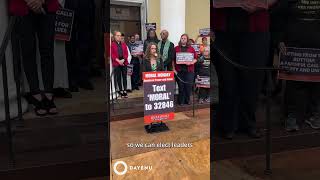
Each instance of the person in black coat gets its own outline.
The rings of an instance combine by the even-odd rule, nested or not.
[[[72,30],[71,40],[66,42],[66,54],[68,65],[68,69],[69,87],[72,92],[77,92],[79,87],[89,90],[93,90],[94,89],[93,85],[90,81],[89,77],[90,73],[90,63],[92,48],[94,37],[94,29],[95,9],[95,5],[94,1],[90,0],[65,0],[65,8],[72,10],[74,10],[75,14]]]
[[[162,71],[164,70],[164,66],[163,61],[160,56],[158,51],[157,44],[151,42],[146,49],[145,57],[143,60],[143,72],[158,71]]]

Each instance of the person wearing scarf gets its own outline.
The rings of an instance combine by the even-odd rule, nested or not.
[[[164,63],[164,69],[168,71],[172,71],[172,61],[174,53],[174,44],[168,40],[169,32],[166,30],[162,30],[160,34],[162,39],[158,44],[158,51],[159,51],[161,56]]]

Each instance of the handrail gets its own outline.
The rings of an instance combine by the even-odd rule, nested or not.
[[[16,23],[17,17],[14,16],[10,18],[9,23],[9,24],[6,31],[2,42],[0,48],[0,65],[2,65],[3,58],[5,55],[6,49],[8,45],[11,38],[11,35],[13,31],[14,27]]]
[[[5,120],[6,130],[10,155],[10,159],[12,163],[13,169],[15,166],[15,157],[13,140],[12,125],[11,125],[9,97],[8,86],[7,67],[5,54],[14,29],[15,24],[16,26],[17,17],[11,17],[6,31],[2,42],[0,48],[0,64],[2,72],[3,86],[4,92]],[[21,100],[20,93],[17,98]],[[21,104],[17,106],[21,107]],[[21,113],[20,109],[18,113]],[[18,81],[15,82],[18,83]]]

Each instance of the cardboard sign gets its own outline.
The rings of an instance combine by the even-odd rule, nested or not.
[[[210,77],[206,76],[198,76],[196,79],[195,84],[196,82],[196,87],[206,88],[210,88]]]
[[[132,76],[133,72],[133,65],[132,64],[128,64],[127,67],[127,75]]]
[[[200,44],[191,44],[192,48],[193,47],[197,54],[200,54]]]
[[[213,7],[215,8],[219,8],[236,7],[241,7],[242,4],[248,4],[253,5],[260,8],[268,9],[268,0],[213,0]]]
[[[156,23],[146,23],[145,25],[146,31],[152,30],[156,30]]]
[[[194,54],[189,52],[179,52],[177,53],[176,54],[176,63],[179,64],[186,64],[192,62],[194,59]]]
[[[74,11],[67,9],[61,8],[63,9],[59,9],[56,13],[55,30],[55,39],[58,40],[66,41],[70,41],[71,37],[72,30],[74,17]]]
[[[320,49],[295,48],[291,47],[287,47],[286,50],[287,50],[286,54],[280,54],[280,68],[284,70],[279,72],[279,74],[278,78],[286,80],[303,81],[320,82]]]
[[[143,72],[144,104],[144,124],[156,123],[174,119],[174,93],[175,87],[174,72],[170,71],[161,71],[157,72]]]
[[[199,33],[201,37],[205,37],[210,36],[210,32],[211,32],[210,28],[203,28],[205,29],[201,29],[200,28]]]
[[[131,54],[134,55],[142,55],[144,51],[143,52],[144,45],[142,44],[134,44],[136,45],[132,46],[131,50]]]

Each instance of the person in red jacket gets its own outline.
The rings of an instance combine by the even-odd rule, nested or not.
[[[189,36],[186,34],[182,34],[180,40],[179,45],[175,47],[175,58],[173,62],[173,68],[176,73],[178,79],[177,81],[179,90],[178,99],[178,104],[181,105],[186,104],[190,104],[190,99],[192,88],[192,84],[194,81],[194,73],[195,69],[194,65],[197,61],[197,54],[193,47],[188,43],[189,41]],[[193,54],[194,60],[191,62],[184,64],[177,64],[176,59],[176,54],[181,52],[188,52]]]
[[[215,36],[213,59],[216,67],[219,81],[219,106],[217,114],[217,125],[221,127],[222,135],[227,139],[232,139],[236,131],[247,133],[249,137],[255,138],[259,138],[260,134],[256,127],[256,106],[258,95],[262,86],[264,76],[264,72],[260,71],[252,71],[239,69],[225,60],[225,56],[240,64],[253,67],[262,67],[266,66],[268,61],[270,36],[269,31],[269,13],[267,8],[256,7],[255,5],[248,3],[243,4],[239,7],[225,7],[219,8],[213,7],[211,19]],[[216,50],[220,50],[225,55],[222,55]],[[274,3],[274,0],[271,0],[270,3]],[[267,7],[272,4],[266,4]]]
[[[121,97],[123,97],[127,98],[128,96],[126,91],[127,87],[127,75],[128,55],[128,49],[126,44],[121,42],[121,32],[115,30],[114,35],[114,40],[111,45],[111,57],[113,69],[118,88],[118,92]]]
[[[59,8],[59,4],[58,0],[9,0],[9,11],[12,16],[19,16],[20,20],[18,24],[17,31],[21,44],[22,60],[25,72],[30,88],[30,103],[35,106],[35,113],[40,116],[43,116],[47,114],[57,114],[57,109],[53,99],[54,68],[54,45],[55,23],[56,12]],[[41,60],[41,66],[42,78],[44,86],[44,91],[40,91],[38,76],[36,56],[36,35],[38,38],[38,43]]]

